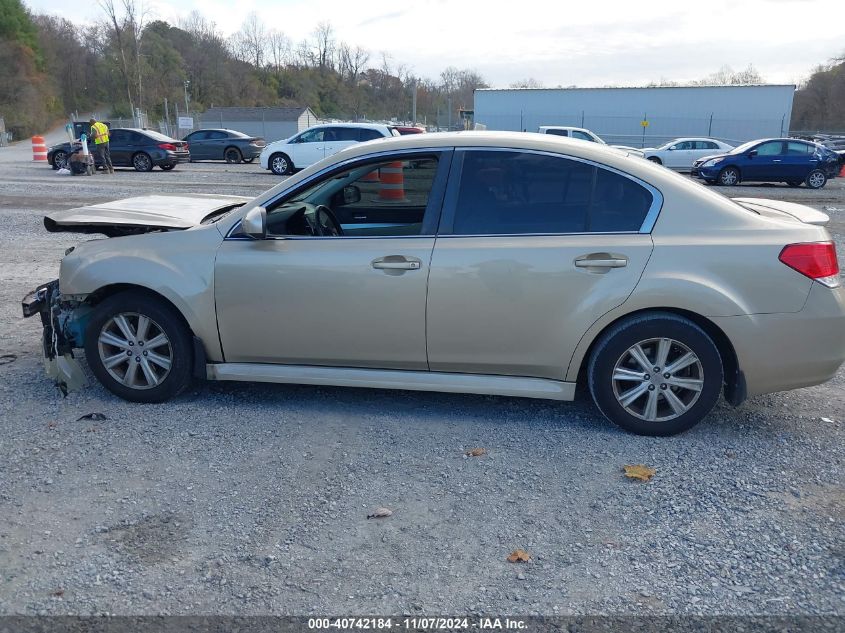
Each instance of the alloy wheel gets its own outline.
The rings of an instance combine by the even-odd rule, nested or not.
[[[728,168],[723,171],[720,175],[719,180],[720,184],[724,185],[729,186],[737,184],[738,180],[738,174],[736,170],[732,168]]]
[[[133,164],[134,168],[138,171],[150,171],[152,167],[151,160],[147,155],[143,154],[137,154],[133,159]]]
[[[808,185],[813,188],[819,188],[825,184],[826,178],[824,174],[820,171],[814,171],[808,176],[807,181]]]
[[[286,174],[288,170],[288,161],[284,157],[280,156],[275,156],[272,161],[272,169],[274,173],[279,174]]]
[[[132,389],[145,390],[158,386],[169,375],[173,361],[173,350],[169,339],[162,328],[154,321],[145,315],[127,312],[116,314],[103,325],[98,338],[98,353],[103,366],[116,381]]]
[[[672,420],[682,415],[695,405],[704,386],[704,373],[701,361],[691,349],[679,341],[669,338],[654,338],[638,342],[623,353],[616,363],[611,377],[614,396],[625,411],[638,418],[651,422],[663,422]]]

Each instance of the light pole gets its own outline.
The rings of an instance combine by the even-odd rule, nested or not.
[[[186,113],[186,116],[189,116],[189,104],[188,89],[190,85],[190,80],[184,80],[184,93]]]

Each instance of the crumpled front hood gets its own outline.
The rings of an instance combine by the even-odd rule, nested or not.
[[[52,232],[101,233],[111,237],[157,230],[180,230],[197,226],[209,215],[233,207],[242,205],[252,199],[248,197],[210,194],[159,194],[124,199],[51,213],[44,218],[45,229]]]

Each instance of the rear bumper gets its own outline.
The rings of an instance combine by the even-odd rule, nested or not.
[[[190,161],[190,152],[181,152],[163,151],[161,155],[153,157],[153,162],[155,166],[168,165],[172,165],[182,163],[186,163]]]
[[[721,328],[731,341],[736,352],[739,368],[745,376],[747,392],[750,396],[805,387],[820,384],[832,378],[845,360],[845,288],[830,289],[818,283],[813,283],[803,310],[796,313],[765,314],[712,318],[713,322]]]
[[[239,148],[244,159],[254,159],[260,156],[265,147],[259,147],[248,145]]]

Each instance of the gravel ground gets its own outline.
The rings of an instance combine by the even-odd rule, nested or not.
[[[20,318],[19,299],[38,283],[57,277],[59,257],[78,237],[44,232],[43,212],[153,191],[207,191],[253,195],[278,181],[255,165],[196,164],[143,175],[121,169],[115,177],[69,178],[28,162],[29,147],[0,150],[0,356],[0,398],[0,614],[447,614],[480,612],[522,614],[845,614],[844,373],[819,387],[751,399],[737,410],[721,403],[707,420],[681,437],[658,439],[630,436],[607,423],[586,399],[569,404],[507,398],[270,385],[202,384],[168,404],[141,406],[120,401],[96,384],[62,398],[39,364],[39,322]],[[735,187],[729,194],[782,198],[828,210],[841,255],[845,253],[845,178],[818,192],[782,187]],[[648,484],[625,479],[622,466],[643,463],[658,471]],[[504,560],[517,547],[529,551],[532,561],[515,565]],[[366,519],[380,505],[394,510],[389,519]],[[104,412],[107,421],[76,420],[89,412]],[[486,447],[487,455],[466,458],[465,450]]]

